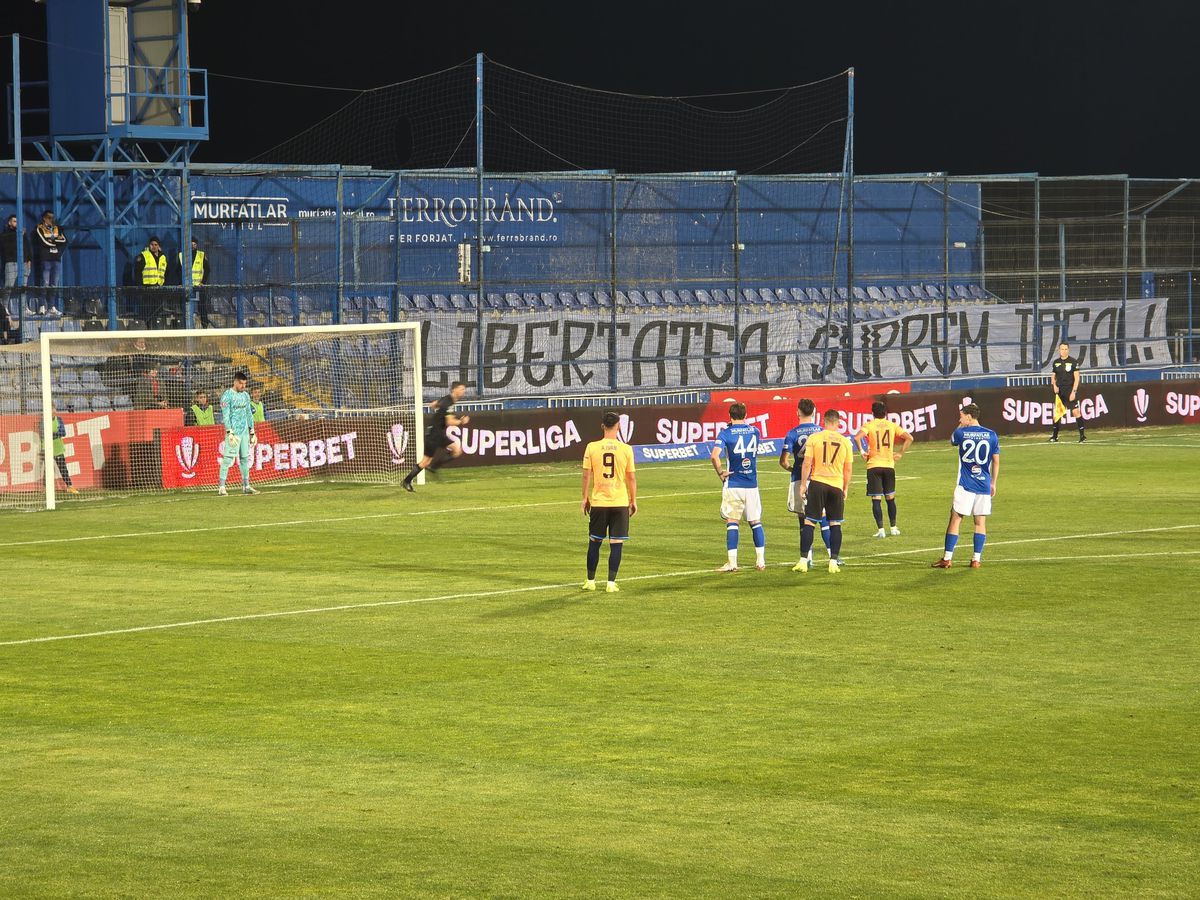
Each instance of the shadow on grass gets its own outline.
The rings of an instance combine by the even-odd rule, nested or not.
[[[564,589],[560,592],[548,592],[546,596],[529,603],[518,603],[483,612],[477,617],[481,620],[497,620],[538,616],[555,613],[594,603],[606,597],[602,588],[596,593],[584,592],[576,586]]]

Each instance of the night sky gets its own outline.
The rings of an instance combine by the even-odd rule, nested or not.
[[[479,50],[498,62],[546,77],[610,90],[659,95],[685,95],[765,89],[810,81],[856,67],[856,170],[866,173],[944,171],[954,174],[1021,172],[1179,177],[1200,175],[1197,53],[1200,3],[892,3],[693,4],[521,2],[503,4],[382,2],[317,3],[276,0],[207,0],[191,18],[192,65],[209,69],[212,137],[198,159],[241,162],[303,129],[350,100],[352,94],[270,86],[220,77],[233,76],[362,89],[411,78],[468,60]],[[44,13],[32,0],[3,0],[0,29],[44,38]],[[27,72],[36,73],[41,61],[27,59]]]

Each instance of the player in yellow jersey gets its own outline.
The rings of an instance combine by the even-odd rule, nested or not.
[[[838,561],[841,544],[845,502],[851,478],[853,450],[850,441],[837,430],[841,415],[836,410],[830,409],[823,414],[823,430],[810,437],[807,442],[801,479],[805,500],[805,523],[802,530],[800,565],[792,571],[808,572],[809,566],[807,559],[813,543],[815,529],[823,515],[827,518],[829,526],[829,572],[834,575],[841,571]]]
[[[637,512],[635,464],[631,447],[618,438],[620,415],[610,410],[602,418],[604,438],[587,444],[583,461],[582,499],[581,510],[584,515],[589,515],[589,543],[587,553],[587,579],[581,588],[586,591],[596,591],[595,575],[599,562],[601,544],[607,536],[609,541],[608,578],[606,590],[610,594],[619,591],[616,580],[622,557],[623,543],[628,539],[630,518]]]
[[[873,420],[861,427],[854,437],[855,445],[867,464],[867,496],[872,500],[872,510],[877,527],[876,538],[884,538],[886,534],[883,525],[882,501],[886,498],[891,535],[900,536],[897,521],[895,464],[913,443],[913,436],[895,423],[886,418],[886,405],[879,400],[872,404]]]

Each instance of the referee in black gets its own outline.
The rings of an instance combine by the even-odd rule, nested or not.
[[[456,458],[461,455],[461,448],[457,441],[453,441],[447,433],[447,427],[463,425],[469,423],[469,416],[458,417],[451,414],[450,409],[465,395],[466,387],[462,382],[455,381],[451,386],[450,393],[433,403],[433,420],[426,434],[423,457],[402,482],[403,488],[409,492],[414,492],[413,480],[424,468],[435,472],[439,464],[433,463],[439,451],[444,450],[449,457]]]
[[[1061,422],[1069,409],[1075,417],[1079,433],[1078,443],[1086,442],[1083,419],[1078,408],[1077,395],[1081,379],[1079,361],[1069,355],[1070,351],[1069,344],[1063,342],[1058,347],[1059,358],[1053,362],[1053,386],[1056,398],[1060,402],[1063,409],[1062,417],[1058,415],[1057,402],[1052,435],[1048,442],[1057,443]]]

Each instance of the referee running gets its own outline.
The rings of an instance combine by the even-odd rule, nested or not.
[[[1059,358],[1053,362],[1053,386],[1055,394],[1053,429],[1049,442],[1058,442],[1060,425],[1069,410],[1075,418],[1079,433],[1078,443],[1086,442],[1083,418],[1078,407],[1077,396],[1081,378],[1079,361],[1069,355],[1070,345],[1064,342],[1058,346]]]

